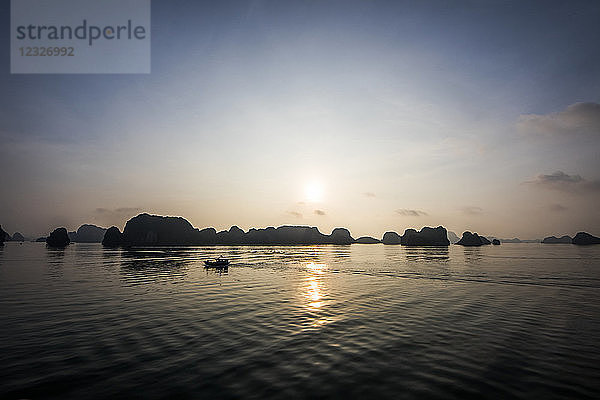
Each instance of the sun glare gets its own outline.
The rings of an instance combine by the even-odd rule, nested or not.
[[[321,183],[317,181],[312,181],[307,183],[305,187],[305,196],[307,201],[312,202],[319,202],[323,200],[323,191],[324,193],[323,187]]]

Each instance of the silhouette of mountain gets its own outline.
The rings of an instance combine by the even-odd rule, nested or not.
[[[447,246],[450,244],[448,237],[447,230],[441,226],[436,227],[438,228],[424,227],[418,232],[414,229],[406,229],[404,234],[401,238],[401,245],[412,246]]]
[[[145,213],[132,218],[127,222],[123,232],[123,243],[132,246],[155,245],[175,245],[196,244],[195,237],[196,231],[188,221],[181,217],[167,217],[150,215]]]
[[[480,236],[476,233],[472,233],[468,231],[465,231],[462,236],[461,240],[456,243],[456,244],[464,246],[479,246],[492,244],[486,237]]]
[[[48,238],[44,237],[40,237],[36,239],[35,242],[46,242],[46,239]]]
[[[355,243],[360,244],[377,244],[382,242],[378,239],[373,238],[368,236],[364,236],[357,239],[356,239]]]
[[[514,238],[510,239],[502,239],[500,240],[504,243],[524,243],[518,238]]]
[[[492,244],[495,245],[501,245],[501,243],[499,239],[495,238],[492,240]]]
[[[15,232],[12,237],[11,241],[24,242],[26,240],[24,236],[19,232]]]
[[[197,236],[201,243],[208,244],[216,244],[217,242],[216,236],[217,232],[214,228],[207,228],[200,230]]]
[[[344,245],[348,245],[354,243],[354,239],[352,238],[350,233],[347,229],[343,228],[335,228],[332,232],[329,238],[330,242],[333,244]]]
[[[192,226],[188,221],[181,217],[168,217],[145,214],[141,214],[127,221],[122,237],[117,227],[110,228],[104,235],[103,244],[110,246],[120,245],[129,246],[165,245],[251,245],[274,244],[282,245],[307,244],[330,244],[347,245],[355,242],[346,228],[335,228],[330,235],[322,234],[316,227],[298,226],[284,226],[276,228],[252,229],[246,233],[237,226],[233,226],[227,231],[216,232],[215,228],[207,228],[200,230]]]
[[[448,231],[448,235],[447,236],[450,243],[453,244],[457,243],[460,239],[455,232],[452,231]]]
[[[1,224],[0,227],[0,246],[5,244],[3,243],[5,242],[7,233],[2,229]]]
[[[573,244],[580,245],[587,245],[600,244],[600,238],[585,232],[580,232],[575,235],[575,236],[572,241]]]
[[[108,229],[103,228],[93,225],[88,224],[84,224],[79,227],[77,231],[73,233],[73,235],[69,232],[69,236],[72,242],[87,243],[101,243],[107,230]]]
[[[61,227],[54,230],[49,236],[46,240],[47,245],[51,247],[64,247],[70,244],[70,240],[66,228]]]
[[[245,242],[245,235],[244,231],[240,228],[234,225],[227,231],[221,231],[216,234],[217,243],[233,245],[242,244]]]
[[[522,240],[518,238],[513,238],[511,239],[498,239],[503,243],[540,243],[541,241],[541,239],[524,239]]]
[[[396,232],[390,231],[389,232],[385,232],[382,239],[382,243],[388,245],[399,245],[401,242],[401,237]]]
[[[550,236],[543,239],[541,243],[546,244],[572,244],[572,240],[573,240],[570,236],[566,235],[562,236],[563,237],[558,238],[555,236]]]
[[[302,226],[293,226],[269,227],[261,229],[253,228],[246,232],[234,225],[228,230],[217,232],[214,228],[196,229],[188,221],[181,217],[172,217],[152,215],[145,213],[129,219],[122,234],[115,226],[105,232],[102,243],[107,246],[190,245],[305,245],[324,244],[347,245],[355,243],[369,243],[402,244],[410,246],[449,246],[448,234],[445,228],[441,226],[436,228],[424,227],[420,232],[413,229],[407,229],[402,237],[395,232],[385,232],[382,241],[371,237],[362,237],[355,241],[348,229],[344,228],[334,228],[330,235],[323,234],[316,227]]]
[[[114,226],[110,228],[105,232],[104,237],[102,241],[102,245],[109,247],[114,247],[122,245],[123,237],[122,239],[122,234],[117,227]]]

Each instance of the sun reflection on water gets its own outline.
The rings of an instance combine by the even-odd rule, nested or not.
[[[307,302],[305,308],[311,316],[309,324],[310,329],[321,327],[330,323],[332,319],[324,315],[326,291],[323,280],[327,265],[311,262],[306,265],[307,277],[306,275],[303,295]]]
[[[319,309],[322,305],[323,302],[319,300],[323,299],[322,298],[320,283],[317,277],[311,276],[306,278],[307,285],[305,297],[312,301],[308,305],[309,309]]]
[[[325,268],[326,268],[326,264],[322,263],[317,263],[311,262],[306,265],[306,267],[307,271],[313,274],[324,274]]]

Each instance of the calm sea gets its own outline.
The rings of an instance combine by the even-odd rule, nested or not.
[[[112,250],[93,244],[75,244],[62,251],[48,249],[41,243],[7,243],[0,251],[0,397],[40,399],[187,398],[286,399],[347,398],[516,398],[545,399],[600,398],[600,246],[509,244],[479,248],[412,248],[378,245],[279,247],[200,247]],[[204,269],[202,260],[224,254],[233,261],[227,272]]]

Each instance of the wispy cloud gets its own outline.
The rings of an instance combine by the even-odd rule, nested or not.
[[[541,174],[537,176],[533,183],[542,184],[547,184],[549,185],[567,183],[569,184],[574,183],[579,183],[583,181],[583,178],[579,175],[569,175],[561,171],[557,171],[551,174]]]
[[[118,213],[137,213],[141,211],[141,208],[137,207],[121,207],[114,210],[114,211]]]
[[[533,185],[540,188],[556,190],[575,193],[585,193],[600,192],[600,180],[595,180],[589,181],[578,175],[569,175],[562,171],[557,171],[551,174],[539,174],[532,180],[523,183]]]
[[[303,217],[302,213],[295,211],[289,211],[286,213],[296,218],[301,218]]]
[[[564,110],[559,112],[541,115],[535,114],[531,114],[521,115],[517,122],[518,129],[527,133],[536,133],[548,135],[590,134],[595,135],[600,135],[600,104],[591,102],[581,102],[570,105]]]
[[[399,209],[395,211],[397,212],[396,213],[402,216],[409,216],[414,217],[425,216],[429,215],[425,212],[420,210],[408,209]]]
[[[483,208],[476,206],[466,206],[461,208],[462,213],[466,215],[472,215],[470,216],[481,215],[483,212]]]
[[[370,198],[375,198],[376,196],[376,194],[372,192],[364,192],[363,195]]]
[[[319,209],[315,209],[314,212],[314,214],[321,216],[322,216],[326,215],[325,211]]]

